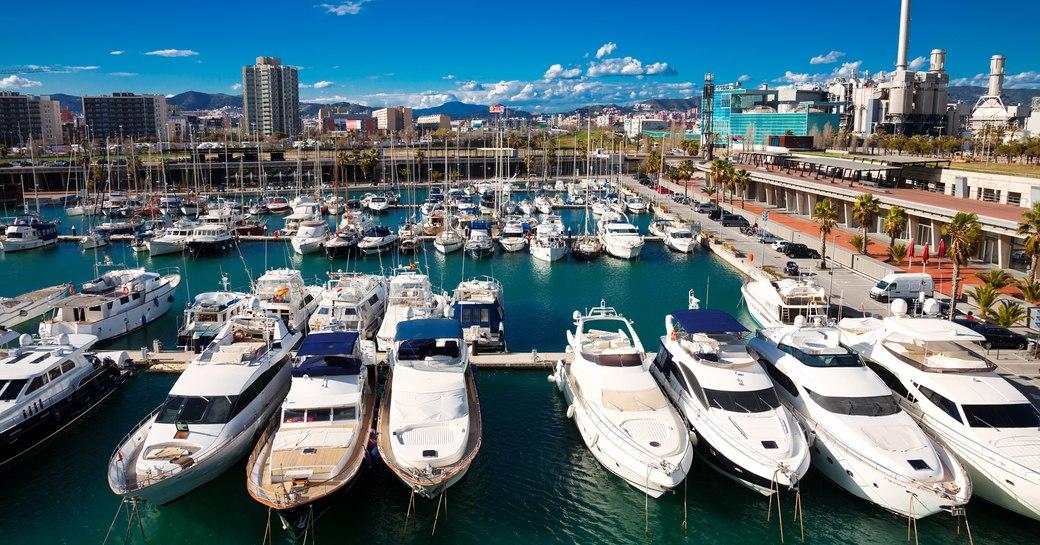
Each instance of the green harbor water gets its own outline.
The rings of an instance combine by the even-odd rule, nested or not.
[[[477,371],[484,426],[484,445],[467,476],[449,491],[447,512],[441,512],[433,537],[436,503],[419,499],[410,520],[405,518],[410,492],[377,460],[347,492],[341,494],[314,528],[317,543],[729,543],[748,544],[781,543],[776,505],[767,521],[768,500],[726,479],[696,460],[685,487],[657,500],[649,499],[602,468],[585,447],[555,386],[546,381],[547,371]],[[410,259],[429,272],[433,284],[450,291],[462,279],[484,274],[499,278],[505,288],[507,340],[512,351],[562,351],[573,311],[605,302],[631,318],[647,350],[655,350],[666,312],[685,307],[691,287],[706,307],[728,310],[750,327],[753,321],[740,306],[740,275],[703,250],[686,257],[649,242],[638,260],[630,262],[604,257],[590,264],[569,259],[551,264],[534,261],[526,251],[510,255],[499,250],[491,259],[475,260],[458,253],[443,257],[431,249]],[[107,486],[105,464],[121,438],[164,399],[177,376],[137,372],[122,389],[69,430],[0,471],[4,483],[0,501],[0,542],[27,544],[98,544],[104,540],[120,502]],[[402,262],[396,254],[329,261],[323,254],[295,257],[286,242],[243,243],[240,251],[216,258],[135,255],[123,242],[94,253],[72,244],[0,256],[0,295],[9,296],[64,282],[89,280],[98,257],[155,270],[178,266],[184,275],[171,312],[141,330],[98,347],[137,349],[157,339],[172,347],[181,311],[192,295],[219,288],[220,273],[228,274],[232,288],[243,289],[267,268],[294,267],[312,282],[337,269],[377,272]],[[166,507],[141,506],[145,541],[135,526],[129,542],[261,544],[269,512],[246,494],[244,460],[219,478]],[[802,484],[806,543],[907,543],[907,521],[839,490],[812,471]],[[1036,543],[1040,524],[975,500],[967,508],[975,544]],[[942,513],[918,522],[920,544],[969,543],[963,524]],[[799,526],[793,520],[794,494],[784,494],[780,508],[785,542],[800,543]],[[85,220],[62,217],[61,232],[85,232]],[[578,231],[584,221],[581,210],[563,211],[564,221]],[[273,516],[272,533],[276,544],[294,541]],[[122,542],[128,523],[121,513],[109,542]],[[407,213],[396,211],[378,219],[394,227]],[[61,217],[60,208],[46,207],[44,216]],[[650,217],[634,218],[644,232]],[[271,218],[269,228],[280,228],[280,219]],[[35,332],[35,322],[19,329]]]

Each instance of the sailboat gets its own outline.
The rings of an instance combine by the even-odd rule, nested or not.
[[[589,201],[588,188],[586,185],[584,224],[582,233],[575,238],[572,244],[571,251],[576,258],[584,260],[593,260],[601,254],[603,247],[602,243],[598,237],[590,233],[588,228],[589,220]],[[591,149],[586,154],[587,160],[587,173],[591,174]],[[591,148],[591,120],[590,119],[587,134],[587,147]]]

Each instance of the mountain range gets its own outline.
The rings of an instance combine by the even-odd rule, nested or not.
[[[641,111],[651,112],[665,110],[682,111],[700,107],[700,96],[683,99],[654,99],[628,105],[606,104],[585,106],[561,113],[569,114],[590,112],[595,115],[607,108],[626,113]],[[196,111],[215,110],[225,107],[242,108],[242,95],[215,94],[193,91],[189,91],[168,97],[166,102],[182,111]],[[431,108],[413,109],[413,116],[445,114],[455,119],[462,119],[486,117],[489,106],[452,101]],[[368,114],[378,108],[347,102],[324,104],[302,102],[300,106],[301,116],[316,116],[319,108],[326,107],[346,107],[350,113]],[[949,99],[973,103],[987,90],[984,86],[950,86]],[[1030,104],[1033,97],[1040,96],[1040,89],[1017,89],[1003,89],[1008,103]],[[67,94],[55,94],[50,97],[60,102],[62,108],[77,114],[82,112],[81,97]],[[532,114],[523,110],[509,108],[509,117],[530,118]]]

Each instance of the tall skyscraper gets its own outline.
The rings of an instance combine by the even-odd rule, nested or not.
[[[130,138],[153,137],[163,138],[167,136],[164,131],[165,125],[168,118],[168,107],[164,95],[136,95],[132,93],[114,93],[110,96],[82,96],[82,104],[85,124],[89,129],[91,137],[101,139],[109,137],[116,138],[123,137]]]
[[[282,66],[279,57],[257,57],[255,66],[243,66],[242,78],[244,113],[241,129],[246,135],[270,136],[276,132],[288,135],[299,135],[303,130],[299,111],[298,68],[289,66]]]

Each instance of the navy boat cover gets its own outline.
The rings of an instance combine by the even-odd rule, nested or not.
[[[722,333],[743,332],[749,330],[729,314],[723,311],[707,309],[695,309],[693,310],[681,310],[672,312],[671,315],[687,333]]]
[[[395,337],[396,341],[427,339],[463,339],[462,329],[459,321],[445,318],[429,318],[409,320],[398,323]]]
[[[297,352],[297,357],[325,355],[352,355],[359,336],[359,332],[317,332],[306,336]]]

